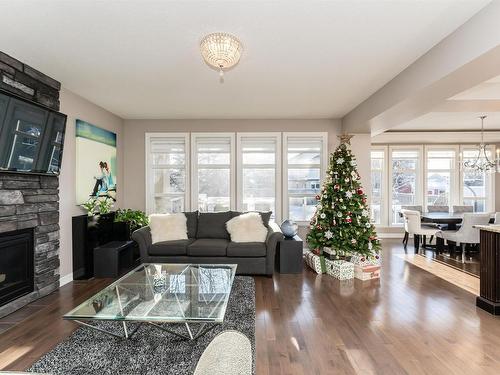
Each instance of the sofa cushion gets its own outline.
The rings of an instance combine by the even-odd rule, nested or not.
[[[196,238],[198,222],[198,211],[193,211],[195,212],[184,212],[185,215],[187,219],[187,232],[188,238]]]
[[[152,243],[155,243],[167,241],[181,240],[188,239],[187,232],[187,226],[186,224],[187,220],[185,215],[181,213],[176,213],[172,214],[151,214],[149,217],[149,226],[151,231]]]
[[[243,242],[238,243],[234,242],[229,242],[227,249],[227,257],[261,257],[266,256],[266,247],[265,243],[259,242],[247,242],[243,243]]]
[[[180,255],[187,255],[187,246],[195,240],[193,239],[188,239],[186,240],[178,240],[158,242],[153,244],[149,246],[148,251],[149,255],[161,256]]]
[[[203,239],[197,239],[187,247],[187,254],[190,256],[226,256],[226,249],[228,245],[229,241],[225,239],[211,239],[205,238]]]
[[[226,226],[231,238],[231,242],[265,242],[268,231],[264,225],[260,214],[256,212],[249,212],[233,218],[226,223]]]
[[[272,211],[268,211],[266,212],[258,212],[261,216],[264,225],[267,229],[269,227],[269,223],[272,213]],[[231,217],[233,218],[243,214],[242,212],[232,211],[231,212]]]
[[[210,213],[200,213],[198,217],[198,222],[197,233],[196,238],[200,239],[201,238],[224,239],[229,240],[230,238],[229,234],[226,229],[226,222],[231,219],[231,211],[226,212]]]

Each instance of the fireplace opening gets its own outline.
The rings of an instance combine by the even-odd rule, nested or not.
[[[34,291],[34,235],[33,228],[28,229],[24,229],[11,232],[0,233],[0,307],[18,298]]]

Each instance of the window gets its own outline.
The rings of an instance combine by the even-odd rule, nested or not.
[[[236,133],[146,133],[146,213],[166,213],[196,210],[203,212],[218,212],[236,209],[243,211],[273,211],[271,219],[280,222],[284,218],[289,218],[299,222],[308,222],[314,213],[316,204],[316,196],[321,188],[321,179],[326,170],[328,137],[326,133],[277,133],[267,132],[257,133],[244,132]]]
[[[450,206],[454,203],[455,191],[455,166],[456,150],[453,148],[435,148],[435,146],[426,146],[426,175],[425,179],[426,183],[426,194],[425,201],[426,207],[431,206]]]
[[[374,224],[381,224],[383,212],[384,191],[385,161],[385,149],[380,149],[371,151],[371,219]]]
[[[202,212],[214,212],[227,211],[234,208],[234,135],[233,133],[199,134],[192,134],[192,162],[193,187],[192,206]]]
[[[325,171],[326,159],[326,152],[325,152],[327,136],[323,133],[305,133],[301,134],[293,133],[285,133],[284,138],[284,152],[285,170],[284,177],[285,217],[300,222],[309,221],[313,215],[315,210],[316,202],[315,196],[319,193],[321,185],[321,179]]]
[[[493,179],[490,173],[484,172],[480,172],[473,170],[463,168],[461,176],[461,204],[465,205],[474,206],[474,212],[485,212],[493,209],[492,197],[492,188],[491,184]],[[466,147],[462,147],[461,152],[463,161],[474,160],[477,156],[477,148]],[[487,156],[492,160],[494,153],[493,148],[489,148],[487,151]]]
[[[418,195],[420,167],[420,159],[421,151],[418,149],[391,148],[391,172],[392,170],[391,181],[392,190],[391,199],[391,224],[402,224],[403,222],[399,214],[402,206],[419,204],[420,200]]]
[[[402,206],[423,205],[422,210],[427,210],[430,205],[446,206],[461,205],[473,206],[475,212],[486,212],[493,211],[495,200],[494,175],[488,172],[479,172],[462,168],[460,162],[477,158],[477,146],[452,145],[440,146],[435,145],[415,146],[392,145],[372,147],[371,156],[372,202],[371,204],[372,220],[375,224],[383,226],[400,226],[402,222],[400,211]],[[495,151],[494,145],[487,148],[488,155],[493,159]],[[425,163],[421,163],[421,155],[425,155]],[[387,154],[390,160],[385,164],[384,159]]]
[[[188,155],[189,139],[187,134],[177,133],[170,133],[169,135],[148,133],[146,136],[146,145],[147,169],[146,173],[147,189],[146,209],[148,213],[166,213],[181,212],[187,209],[188,179],[186,166],[188,163]]]
[[[260,134],[244,133],[238,133],[238,211],[273,211],[271,219],[279,221],[281,218],[280,199],[280,172],[281,160],[280,156],[281,144],[281,133]]]

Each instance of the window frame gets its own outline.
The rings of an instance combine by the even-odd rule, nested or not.
[[[388,153],[389,151],[387,146],[374,146],[370,148],[370,182],[371,184],[372,162],[371,151],[383,152],[383,160],[381,172],[381,191],[380,214],[380,223],[373,223],[377,227],[381,227],[385,226],[388,221],[388,207],[386,203],[389,199],[389,191],[388,187],[390,182],[388,176],[388,165],[389,167]],[[373,197],[373,191],[370,183],[370,194],[371,198],[370,203],[370,215],[371,213],[371,208]]]
[[[417,151],[418,155],[417,160],[417,164],[415,169],[416,173],[415,185],[415,200],[414,205],[423,205],[422,199],[423,193],[423,171],[422,167],[423,165],[422,160],[424,153],[424,149],[423,145],[389,145],[388,150],[388,171],[391,171],[388,174],[388,197],[386,206],[387,208],[387,222],[390,227],[402,227],[404,223],[393,223],[391,218],[392,216],[392,189],[393,171],[392,167],[393,163],[393,151]]]
[[[458,205],[464,205],[464,199],[479,200],[485,200],[485,212],[495,212],[495,185],[496,173],[485,172],[486,178],[487,180],[485,184],[486,190],[484,198],[465,197],[463,193],[464,189],[464,169],[461,167],[459,171],[459,178]],[[459,145],[459,162],[462,162],[463,158],[464,151],[477,150],[477,145],[468,144],[466,145]],[[491,158],[490,160],[494,160],[497,156],[496,150],[496,146],[492,144],[486,146],[486,150],[490,152]]]
[[[154,188],[154,182],[152,179],[154,176],[153,172],[155,168],[152,163],[151,154],[151,140],[155,138],[168,139],[168,138],[175,139],[184,138],[185,152],[184,151],[185,160],[184,166],[185,176],[184,207],[183,211],[189,211],[190,209],[190,163],[190,138],[189,133],[175,132],[149,132],[145,134],[145,154],[146,152],[145,165],[146,170],[145,175],[146,179],[145,194],[146,212],[148,215],[155,212],[150,211],[156,206],[153,201],[156,196],[153,190]],[[168,193],[163,196],[178,196],[183,194],[176,194]]]
[[[305,139],[310,138],[318,138],[321,140],[320,161],[320,186],[322,186],[326,172],[326,168],[328,163],[329,148],[328,139],[328,132],[283,132],[282,135],[283,138],[282,145],[282,207],[283,217],[289,218],[289,203],[288,182],[288,171],[290,166],[288,164],[288,146],[289,138],[293,138],[300,137]],[[313,168],[317,168],[317,165],[301,164],[298,168],[302,169]],[[297,224],[302,225],[309,224],[309,220],[296,220]],[[315,196],[315,194],[307,194],[306,196]]]
[[[434,151],[454,151],[454,156],[452,159],[452,164],[450,170],[442,169],[432,169],[433,172],[450,172],[450,193],[448,205],[451,213],[452,206],[459,204],[459,198],[458,200],[461,174],[459,170],[459,153],[460,147],[457,145],[432,145],[425,145],[424,148],[423,173],[424,184],[423,185],[423,202],[422,206],[424,211],[428,211],[428,201],[427,197],[428,187],[428,178],[429,170],[428,166],[429,152]]]
[[[190,168],[191,172],[191,207],[198,209],[199,198],[198,183],[198,173],[199,167],[197,153],[197,140],[205,138],[229,138],[230,142],[230,162],[229,169],[230,173],[229,206],[229,210],[235,210],[236,206],[236,178],[235,174],[236,166],[235,132],[215,132],[211,133],[201,132],[191,132],[191,164]],[[215,169],[224,169],[228,166],[220,164],[214,164],[209,167]]]
[[[243,165],[243,148],[242,146],[245,138],[261,138],[267,140],[274,139],[276,147],[275,152],[275,161],[274,165],[275,173],[275,210],[274,214],[276,222],[280,223],[282,218],[281,184],[282,166],[282,141],[280,132],[238,132],[236,135],[236,148],[237,158],[236,165],[238,166],[236,180],[236,206],[238,211],[243,211],[243,171],[244,167],[250,168],[254,167],[256,169],[272,165],[270,164],[263,164]]]

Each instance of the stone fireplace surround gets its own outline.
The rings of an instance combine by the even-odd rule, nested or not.
[[[0,171],[0,233],[14,231],[19,229],[34,228],[34,274],[34,291],[0,307],[0,317],[7,315],[33,301],[50,293],[59,287],[59,196],[58,191],[59,181],[57,176]]]

